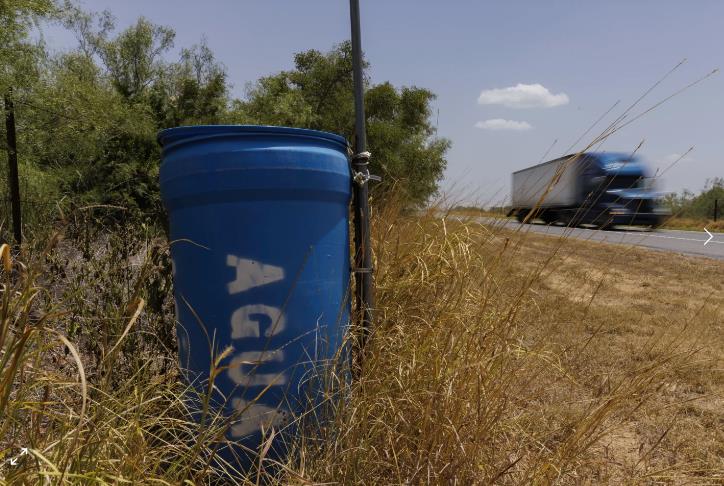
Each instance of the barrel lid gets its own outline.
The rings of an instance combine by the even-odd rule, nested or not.
[[[347,140],[342,136],[334,133],[310,129],[265,125],[198,125],[194,126],[183,126],[161,130],[158,134],[157,141],[163,147],[167,147],[176,143],[226,135],[247,135],[260,134],[279,135],[298,136],[323,139],[341,144],[344,150],[347,146]]]

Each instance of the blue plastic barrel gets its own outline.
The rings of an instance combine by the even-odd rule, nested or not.
[[[311,373],[338,351],[349,317],[349,223],[350,180],[346,140],[338,135],[312,130],[267,126],[192,126],[163,130],[158,138],[163,150],[160,178],[162,198],[169,214],[171,251],[173,261],[179,359],[188,379],[200,390],[207,385],[212,358],[231,345],[233,352],[220,365],[229,367],[217,377],[215,399],[234,420],[226,436],[238,445],[222,455],[242,457],[236,462],[247,463],[252,457],[243,451],[256,450],[262,438],[262,429],[283,431],[308,404],[307,382]],[[285,449],[276,444],[270,454],[281,455]]]

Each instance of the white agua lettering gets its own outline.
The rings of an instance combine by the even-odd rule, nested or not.
[[[286,384],[286,377],[283,372],[271,373],[256,373],[252,368],[252,373],[248,374],[242,368],[245,366],[257,367],[263,363],[272,362],[281,362],[284,358],[283,350],[280,349],[267,351],[251,351],[241,352],[232,359],[229,365],[228,371],[228,375],[231,380],[238,385],[247,387],[256,386],[280,386]]]
[[[235,255],[227,255],[227,265],[236,268],[236,276],[235,280],[227,284],[229,294],[232,295],[260,286],[284,279],[284,271],[281,267],[265,264],[249,259],[236,257]]]
[[[250,337],[261,337],[259,320],[264,316],[270,320],[269,328],[264,332],[264,337],[270,337],[278,334],[284,330],[286,322],[285,317],[280,309],[262,304],[250,304],[242,307],[233,312],[231,319],[232,339],[238,339]]]
[[[241,420],[230,428],[232,437],[237,438],[243,437],[263,429],[267,429],[273,426],[283,425],[288,418],[288,412],[284,410],[257,403],[250,403],[240,398],[235,398],[231,401],[234,409],[242,412]]]

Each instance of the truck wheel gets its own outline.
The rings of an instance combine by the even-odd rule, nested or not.
[[[613,226],[614,226],[609,220],[598,225],[598,229],[604,231],[608,231],[613,230]]]
[[[524,221],[528,213],[528,211],[524,210],[519,210],[516,214],[516,220],[520,223],[522,224]]]
[[[577,228],[584,224],[584,218],[579,214],[569,214],[562,220],[565,226],[572,228]]]
[[[555,212],[550,211],[546,211],[541,215],[541,219],[547,224],[551,224],[555,223],[558,219],[556,214],[555,213]]]

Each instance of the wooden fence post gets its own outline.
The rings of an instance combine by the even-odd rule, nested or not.
[[[5,121],[7,134],[8,172],[8,179],[10,191],[14,237],[17,245],[21,245],[22,241],[22,230],[19,181],[18,169],[17,148],[16,129],[14,111],[14,105],[12,99],[12,88],[4,95],[5,115]]]

